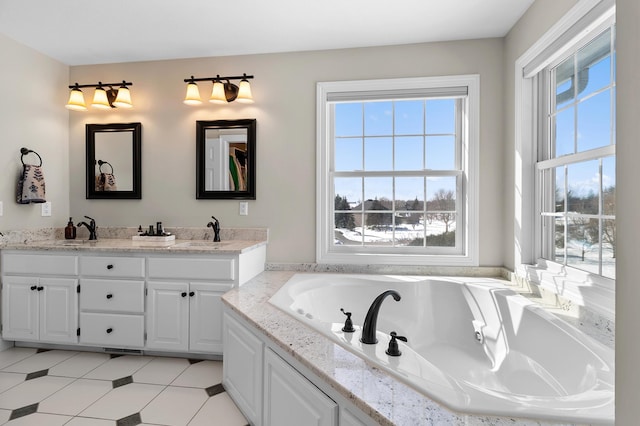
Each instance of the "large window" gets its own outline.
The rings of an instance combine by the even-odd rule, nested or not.
[[[429,264],[429,257],[437,257],[439,264],[473,262],[470,250],[470,217],[474,216],[468,196],[475,195],[469,184],[470,174],[470,136],[469,127],[471,91],[477,90],[477,77],[454,79],[409,79],[380,81],[319,83],[319,129],[319,180],[321,213],[319,217],[319,261],[354,261],[415,264]]]
[[[593,32],[579,44],[539,73],[541,130],[539,140],[537,169],[540,255],[544,259],[609,278],[615,278],[616,236],[615,215],[615,71],[614,26],[609,24]]]

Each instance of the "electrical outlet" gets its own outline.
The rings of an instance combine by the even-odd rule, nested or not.
[[[41,204],[41,216],[45,217],[46,216],[51,216],[52,214],[52,207],[51,202],[46,202]]]
[[[0,201],[0,216],[3,216],[3,203],[4,202]]]
[[[248,214],[248,202],[240,202],[239,205],[239,214],[243,216],[247,216]]]

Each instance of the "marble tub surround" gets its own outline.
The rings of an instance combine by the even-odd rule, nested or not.
[[[270,263],[266,265],[266,270],[271,271],[287,271],[320,273],[324,272],[337,273],[357,273],[380,274],[409,275],[450,276],[485,277],[498,277],[505,278],[505,269],[501,267],[457,267],[435,266],[417,266],[395,265],[371,264],[358,265],[350,264],[334,264],[300,263],[295,264],[289,263]]]
[[[546,421],[457,413],[423,395],[417,391],[365,362],[364,360],[299,322],[269,303],[268,299],[298,271],[265,271],[241,287],[230,291],[223,296],[223,302],[240,316],[275,343],[278,347],[304,366],[379,424],[404,426],[445,424],[450,425],[470,425],[487,424],[503,426],[516,424],[526,426],[559,424]]]

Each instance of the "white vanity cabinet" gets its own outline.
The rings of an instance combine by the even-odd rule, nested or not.
[[[82,278],[80,280],[80,333],[79,342],[84,345],[99,346],[109,348],[142,348],[144,344],[144,295],[146,270],[144,256],[119,256],[86,254],[80,257],[80,269]]]
[[[71,256],[52,254],[43,259],[38,255],[18,253],[3,254],[0,268],[4,274],[2,282],[2,337],[7,340],[38,341],[52,343],[77,343],[78,313],[77,281],[78,263],[78,256]]]
[[[237,274],[237,259],[232,257],[149,257],[149,280],[147,284],[147,348],[183,352],[221,353],[223,348],[222,335],[222,307],[221,296],[235,285]]]

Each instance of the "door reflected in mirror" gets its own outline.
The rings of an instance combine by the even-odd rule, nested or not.
[[[255,147],[256,119],[245,119],[243,120],[231,120],[197,121],[196,150],[196,159],[197,199],[255,199]]]
[[[113,124],[86,124],[86,167],[87,173],[86,177],[87,199],[141,199],[141,123],[117,123]]]

